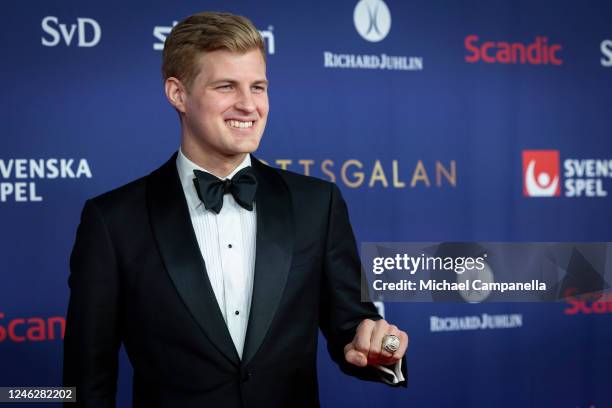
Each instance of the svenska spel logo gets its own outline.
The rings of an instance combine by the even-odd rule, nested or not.
[[[557,197],[561,195],[568,198],[590,197],[595,198],[604,198],[609,195],[605,187],[606,180],[612,179],[612,158],[566,158],[560,159],[560,152],[556,150],[524,150],[522,154],[523,172],[523,194],[527,197]],[[563,169],[563,180],[561,180],[561,169]]]
[[[552,197],[560,195],[560,155],[558,150],[524,150],[522,153],[523,167],[523,194],[528,197]]]

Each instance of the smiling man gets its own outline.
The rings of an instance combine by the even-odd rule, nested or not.
[[[264,42],[252,23],[243,17],[222,13],[197,13],[178,24],[167,39],[162,58],[166,97],[181,118],[181,148],[167,162],[147,176],[86,202],[71,259],[70,297],[65,340],[64,385],[76,387],[80,406],[111,407],[115,405],[119,347],[123,343],[134,370],[133,399],[134,407],[310,407],[319,405],[316,366],[318,328],[325,334],[330,355],[345,373],[368,380],[404,386],[405,364],[403,358],[408,342],[407,334],[380,318],[372,304],[360,301],[360,266],[345,204],[335,184],[266,166],[251,155],[259,146],[269,111]]]

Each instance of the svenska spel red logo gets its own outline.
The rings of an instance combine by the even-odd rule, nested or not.
[[[560,195],[560,156],[558,150],[525,150],[522,152],[523,166],[523,194],[528,197],[551,197]]]

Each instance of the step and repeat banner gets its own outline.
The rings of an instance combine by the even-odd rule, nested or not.
[[[61,384],[62,343],[68,297],[68,261],[84,200],[147,174],[168,159],[179,146],[178,116],[164,98],[160,68],[164,41],[174,24],[192,13],[208,10],[228,11],[250,17],[266,42],[271,112],[258,157],[272,165],[337,183],[345,196],[358,242],[612,242],[612,4],[605,1],[424,1],[362,0],[285,2],[276,0],[246,1],[119,2],[113,1],[12,2],[3,6],[0,111],[0,386],[56,386]],[[409,333],[409,389],[394,389],[344,376],[330,360],[321,337],[318,366],[322,407],[612,407],[612,298],[595,296],[544,303],[500,303],[466,299],[454,302],[382,302],[377,305],[387,318]],[[122,356],[117,405],[130,405],[131,367]],[[602,262],[609,266],[611,253]]]

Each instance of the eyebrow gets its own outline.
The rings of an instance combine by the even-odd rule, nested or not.
[[[213,81],[208,84],[209,86],[213,86],[221,83],[225,83],[236,84],[238,81],[231,79],[219,79]],[[253,85],[268,85],[269,83],[270,82],[266,79],[260,79],[252,82]]]

